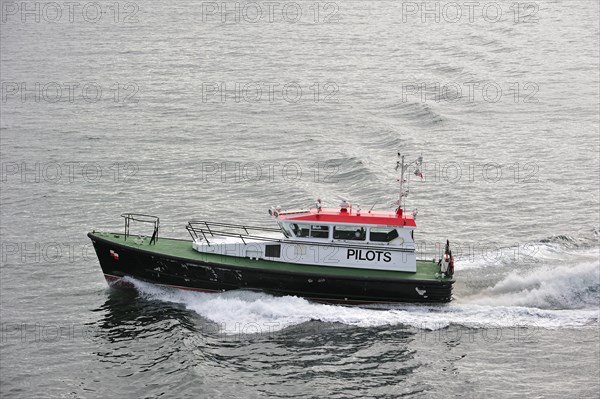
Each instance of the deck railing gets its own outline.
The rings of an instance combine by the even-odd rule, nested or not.
[[[280,238],[263,236],[258,234],[250,234],[254,232],[282,233],[281,229],[275,228],[251,226],[212,222],[200,220],[192,220],[187,223],[186,229],[194,241],[202,238],[209,246],[211,245],[210,238],[219,237],[230,237],[239,238],[245,244],[247,240],[276,241],[280,241]]]
[[[159,218],[153,215],[130,213],[125,213],[120,215],[125,219],[125,227],[124,236],[125,242],[130,235],[130,228],[131,222],[138,222],[152,224],[153,226],[153,233],[149,243],[149,245],[154,244],[158,241],[159,222]]]

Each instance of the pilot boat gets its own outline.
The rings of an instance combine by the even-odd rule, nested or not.
[[[338,208],[325,208],[319,199],[312,208],[301,210],[283,210],[279,207],[268,210],[277,227],[261,227],[196,220],[190,220],[186,227],[192,240],[159,237],[159,218],[151,215],[130,213],[122,214],[126,225],[123,233],[91,231],[88,236],[92,241],[105,277],[109,285],[131,285],[131,278],[169,287],[215,293],[233,290],[257,290],[276,295],[294,295],[321,302],[349,304],[365,304],[411,302],[449,302],[452,298],[454,263],[448,240],[443,254],[439,259],[417,260],[414,236],[416,212],[405,213],[403,201],[407,195],[405,173],[413,165],[416,175],[420,175],[421,157],[407,164],[399,153],[398,163],[400,192],[393,211],[363,211],[359,206],[353,207],[349,201],[343,200]],[[130,234],[131,225],[138,222],[153,225],[152,236]]]

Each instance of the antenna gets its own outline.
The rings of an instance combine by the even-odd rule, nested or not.
[[[372,213],[370,212],[372,211],[374,207],[377,203],[374,203],[370,209],[369,209],[368,213]]]

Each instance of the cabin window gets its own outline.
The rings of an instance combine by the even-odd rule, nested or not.
[[[333,233],[333,238],[341,240],[365,240],[366,236],[366,231],[364,227],[360,226],[334,226]]]
[[[303,238],[304,237],[309,237],[309,231],[310,233],[309,225],[305,224],[293,224],[291,225],[294,235],[297,237]]]
[[[386,228],[380,227],[374,227],[370,229],[370,241],[377,242],[389,242],[398,237],[400,237],[396,228],[384,227]]]
[[[265,248],[265,257],[274,257],[279,258],[280,256],[281,251],[281,247],[278,243],[277,245],[266,245]]]
[[[310,237],[315,238],[328,238],[329,236],[329,226],[325,225],[311,225],[310,233]]]

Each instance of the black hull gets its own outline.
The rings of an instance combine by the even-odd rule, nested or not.
[[[210,292],[219,292],[241,289],[259,290],[276,295],[294,295],[321,302],[353,304],[411,302],[431,303],[450,302],[452,295],[452,281],[404,279],[372,279],[301,273],[293,273],[286,271],[258,270],[254,268],[217,264],[154,253],[115,243],[90,234],[106,280],[112,285],[122,277],[129,276],[143,281],[186,289]],[[118,251],[118,260],[110,255],[110,250]]]

